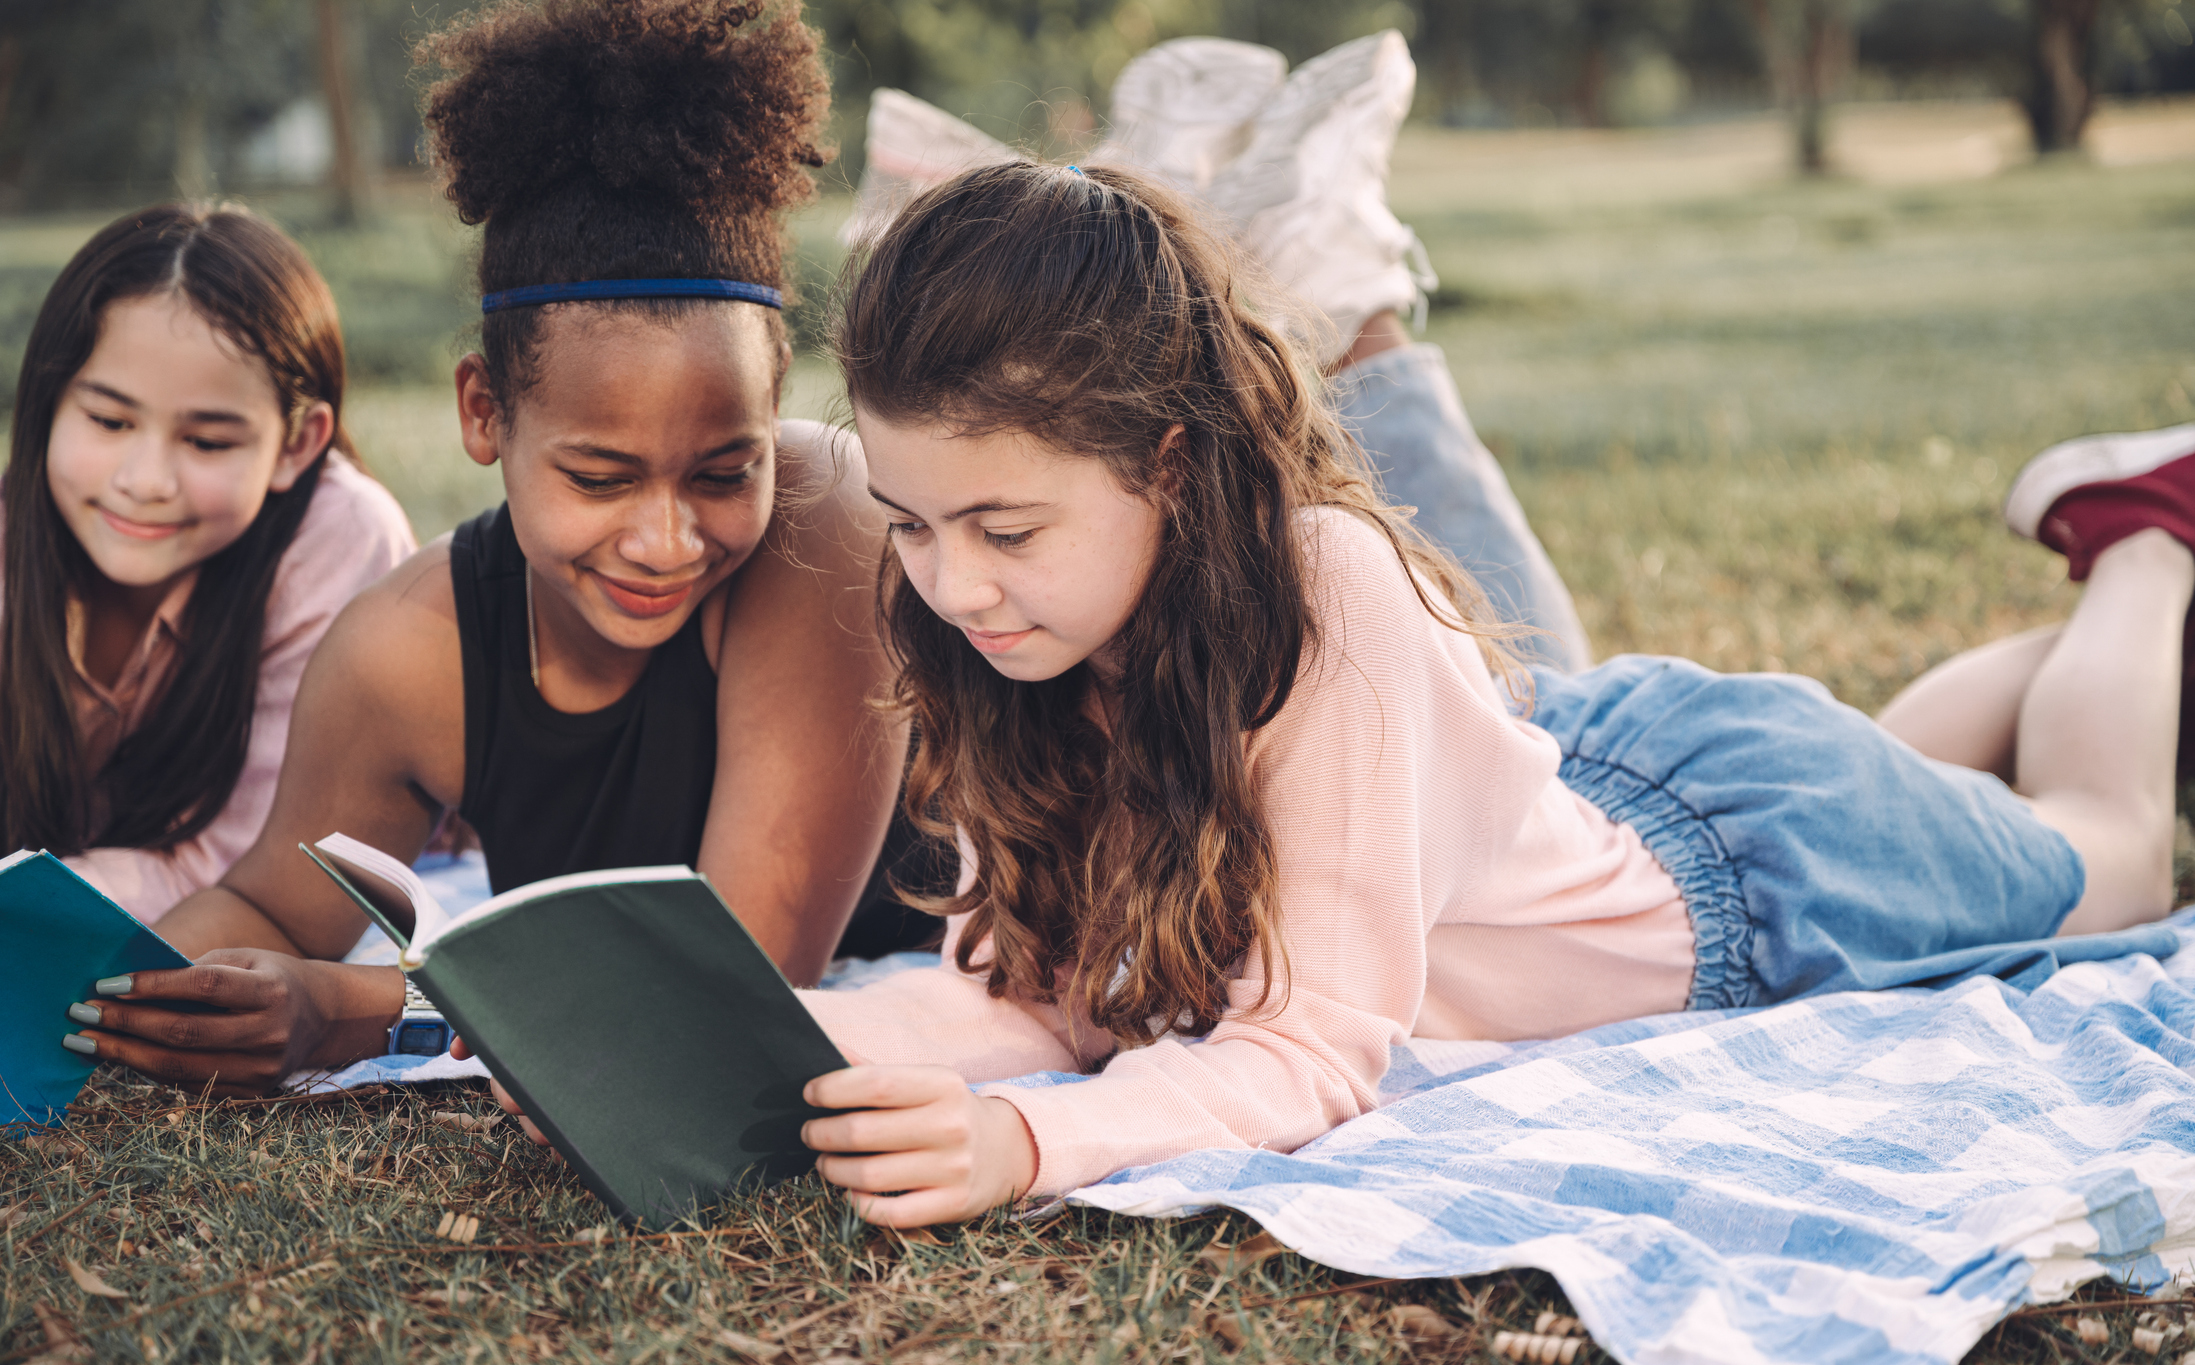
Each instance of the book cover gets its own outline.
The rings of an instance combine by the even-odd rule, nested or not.
[[[628,869],[563,877],[515,889],[450,920],[424,905],[408,924],[389,905],[402,880],[361,855],[362,845],[339,836],[321,842],[314,858],[404,946],[403,962],[419,985],[595,1194],[622,1220],[660,1226],[747,1185],[772,1183],[810,1170],[815,1154],[799,1141],[800,1128],[820,1111],[800,1099],[807,1081],[846,1064],[775,966],[702,875],[685,868]],[[359,884],[361,872],[389,884],[371,890]]]
[[[61,1038],[80,1029],[65,1013],[72,1003],[97,999],[93,984],[104,977],[189,965],[189,959],[49,853],[25,850],[0,861],[0,1123],[56,1124],[88,1079],[96,1063],[61,1046]]]

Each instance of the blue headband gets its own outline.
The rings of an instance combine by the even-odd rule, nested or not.
[[[570,301],[666,297],[718,298],[747,301],[782,310],[784,297],[779,289],[739,281],[685,278],[599,280],[519,287],[487,294],[481,300],[481,311],[485,314],[515,307]]]

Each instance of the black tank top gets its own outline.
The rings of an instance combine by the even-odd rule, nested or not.
[[[479,835],[495,892],[566,873],[636,866],[697,863],[715,775],[717,679],[703,648],[699,612],[653,654],[636,684],[616,703],[586,714],[561,713],[542,699],[531,678],[525,567],[506,504],[457,528],[450,557],[463,667],[465,715],[465,781],[460,813]]]

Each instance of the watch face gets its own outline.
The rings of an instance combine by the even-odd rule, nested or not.
[[[391,1054],[397,1055],[437,1056],[449,1049],[449,1028],[445,1021],[438,1019],[408,1019],[401,1022],[392,1032]]]

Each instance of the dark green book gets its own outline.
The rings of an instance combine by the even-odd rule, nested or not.
[[[622,869],[554,878],[505,892],[455,917],[446,915],[407,866],[340,833],[304,850],[401,946],[401,965],[589,1187],[623,1221],[660,1226],[739,1188],[772,1183],[808,1171],[816,1158],[798,1136],[805,1121],[825,1113],[800,1098],[807,1081],[847,1065],[770,959],[701,874],[684,867]]]

